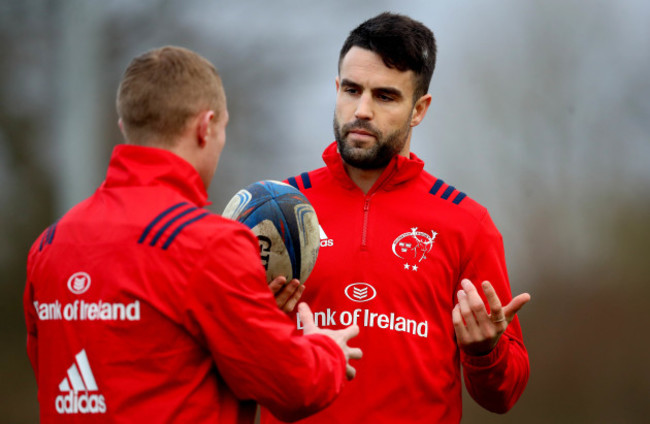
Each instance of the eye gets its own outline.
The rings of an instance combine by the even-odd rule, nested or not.
[[[351,87],[345,87],[344,90],[345,93],[352,94],[357,94],[358,92],[359,91],[355,88]]]
[[[395,100],[391,97],[391,96],[383,94],[380,94],[376,97],[378,97],[378,99],[384,102],[391,102]]]

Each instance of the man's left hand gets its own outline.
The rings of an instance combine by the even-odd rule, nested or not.
[[[486,297],[490,311],[489,315],[485,305],[477,290],[470,280],[465,279],[461,281],[462,289],[457,293],[458,301],[452,312],[452,318],[459,347],[467,354],[475,356],[484,355],[492,351],[503,333],[516,314],[530,299],[530,295],[526,292],[515,297],[506,306],[502,306],[497,294],[491,284],[487,281],[483,282],[482,287]]]

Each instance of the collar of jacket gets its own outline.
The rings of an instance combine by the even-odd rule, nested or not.
[[[418,176],[422,171],[424,167],[424,162],[413,153],[410,153],[409,158],[399,155],[394,156],[384,170],[369,192],[370,193],[380,189],[387,191],[393,190],[401,184],[406,182]],[[353,189],[358,188],[346,172],[343,161],[337,148],[337,143],[333,142],[325,150],[322,157],[326,165],[335,178],[347,189]]]
[[[123,144],[119,144],[114,149],[110,160],[106,179],[102,186],[107,188],[123,186],[165,186],[173,188],[198,206],[202,207],[208,205],[206,188],[198,173],[191,164],[177,155],[165,149]]]

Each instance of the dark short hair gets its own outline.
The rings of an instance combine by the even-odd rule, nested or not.
[[[403,71],[412,70],[415,74],[415,89],[414,95],[416,99],[427,93],[436,62],[436,45],[433,32],[420,22],[414,20],[407,16],[385,12],[364,22],[352,31],[345,41],[340,52],[339,61],[339,72],[342,60],[351,48],[355,46],[372,51],[380,56],[387,67],[393,68]]]

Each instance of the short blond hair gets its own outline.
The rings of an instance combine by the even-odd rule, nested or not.
[[[217,116],[225,106],[225,95],[220,77],[215,67],[206,59],[194,52],[181,47],[165,46],[147,52],[133,59],[125,71],[118,90],[116,104],[118,115],[122,121],[124,131],[128,141],[137,144],[149,144],[172,145],[176,137],[183,132],[189,119],[206,110],[214,110]]]

